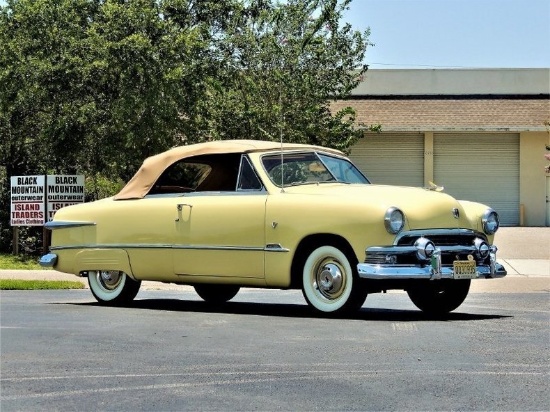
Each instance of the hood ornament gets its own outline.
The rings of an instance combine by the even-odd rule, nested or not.
[[[425,187],[425,189],[432,191],[440,192],[444,190],[444,188],[443,186],[439,186],[434,183],[435,182],[429,181],[429,186]]]

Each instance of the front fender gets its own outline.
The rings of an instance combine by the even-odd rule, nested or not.
[[[469,227],[479,232],[485,233],[483,229],[482,222],[482,216],[487,209],[489,209],[489,206],[476,202],[461,200],[459,202],[462,207],[468,221],[470,225]],[[490,244],[493,244],[494,235],[486,235]]]

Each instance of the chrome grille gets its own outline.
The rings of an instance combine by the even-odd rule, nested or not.
[[[396,245],[403,246],[412,246],[418,238],[423,237],[429,238],[435,245],[439,247],[460,245],[471,246],[476,238],[481,238],[486,241],[486,236],[481,233],[472,231],[473,230],[460,229],[454,230],[435,229],[431,230],[422,230],[406,232],[402,233],[397,239]]]
[[[477,237],[487,242],[487,237],[483,234],[469,229],[430,229],[426,230],[417,230],[404,232],[397,236],[393,246],[380,248],[372,247],[367,248],[365,263],[383,265],[388,265],[387,257],[391,256],[396,265],[415,265],[419,264],[424,265],[429,263],[425,261],[419,261],[416,254],[415,243],[419,238],[423,237],[432,241],[437,248],[441,250],[441,260],[443,265],[452,265],[454,260],[467,260],[469,255],[475,253],[474,241]]]
[[[370,255],[365,258],[364,263],[375,264],[385,264],[386,262],[386,260],[385,255]]]

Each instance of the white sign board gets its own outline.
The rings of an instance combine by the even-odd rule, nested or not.
[[[37,175],[39,176],[11,176],[11,207],[10,220],[12,226],[42,226],[45,222],[45,176]]]
[[[84,175],[48,175],[46,180],[47,192],[47,220],[51,221],[57,210],[63,207],[84,202]]]

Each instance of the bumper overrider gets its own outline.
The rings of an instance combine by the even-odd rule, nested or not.
[[[366,249],[366,258],[364,263],[359,263],[357,267],[359,278],[376,280],[437,279],[457,279],[500,278],[506,276],[507,272],[503,266],[496,261],[497,247],[489,245],[485,236],[481,233],[466,229],[439,229],[433,230],[404,232],[397,236],[393,245],[387,246],[373,246]]]

